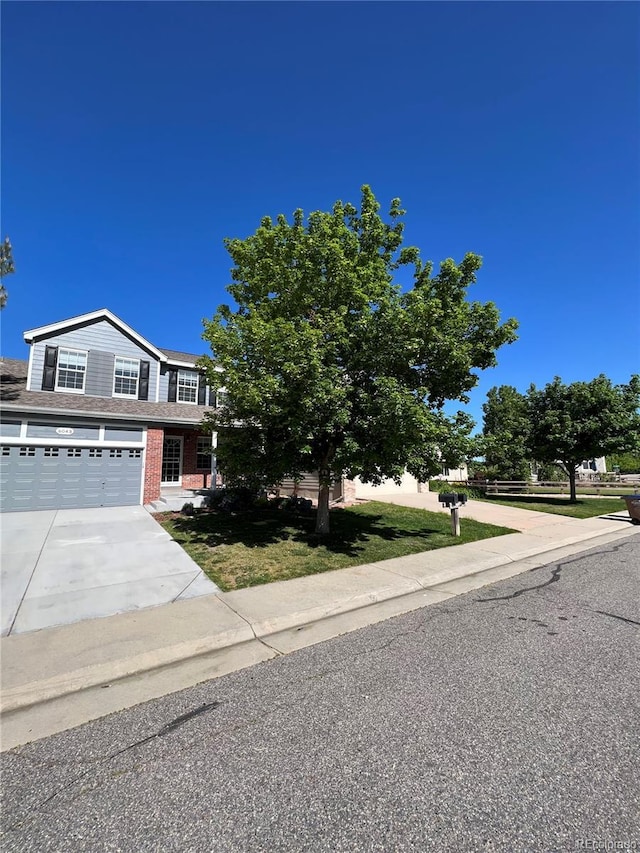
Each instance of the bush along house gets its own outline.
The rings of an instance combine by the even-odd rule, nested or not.
[[[216,404],[217,389],[211,389],[196,365],[196,355],[158,348],[105,308],[25,332],[23,336],[30,349],[28,362],[7,358],[0,363],[2,377],[0,439],[0,507],[6,511],[156,504],[157,509],[170,497],[185,503],[191,495],[218,483],[211,434],[201,433],[199,426],[205,413]]]

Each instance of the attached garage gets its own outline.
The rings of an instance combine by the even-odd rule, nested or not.
[[[40,446],[26,445],[3,445],[0,450],[0,510],[5,511],[86,508],[106,506],[135,505],[141,503],[141,485],[143,458],[142,449],[98,447]]]

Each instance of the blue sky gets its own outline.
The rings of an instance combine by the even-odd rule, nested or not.
[[[2,355],[27,357],[22,331],[105,306],[158,346],[202,353],[201,324],[226,297],[230,263],[222,238],[252,234],[263,215],[329,208],[337,198],[358,202],[360,185],[368,182],[385,208],[398,195],[407,209],[405,240],[435,262],[473,250],[485,258],[472,298],[497,302],[503,316],[520,320],[520,341],[498,352],[499,367],[483,373],[468,410],[478,421],[487,390],[495,384],[544,384],[558,374],[566,381],[590,379],[602,371],[619,383],[640,369],[640,7],[633,3],[172,3],[4,3],[2,7],[2,232],[12,239],[17,273],[6,280],[10,300],[2,314]]]

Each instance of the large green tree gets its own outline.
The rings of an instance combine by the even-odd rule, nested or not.
[[[9,239],[7,236],[4,241],[0,246],[0,309],[4,308],[6,304],[8,296],[4,283],[4,277],[15,272],[15,267],[12,254],[12,247]]]
[[[386,477],[399,478],[405,469],[424,481],[445,463],[456,467],[469,443],[470,419],[462,414],[446,418],[442,408],[446,400],[467,401],[467,393],[478,382],[474,370],[494,366],[498,347],[515,340],[516,320],[501,323],[495,304],[467,301],[467,291],[481,265],[481,257],[468,253],[459,264],[447,258],[434,275],[431,262],[422,263],[417,247],[403,247],[403,212],[399,199],[392,200],[387,222],[369,186],[362,187],[360,208],[337,201],[330,212],[295,212],[291,223],[281,214],[275,222],[265,216],[256,232],[245,239],[228,239],[224,242],[234,262],[229,292],[238,307],[220,306],[202,335],[211,344],[212,358],[203,362],[211,381],[220,381],[213,364],[222,368],[227,395],[225,404],[208,418],[210,428],[224,432],[219,445],[219,462],[228,479],[253,477],[267,484],[317,469],[320,478],[316,532],[329,533],[329,488],[336,477],[357,475],[377,485]],[[413,286],[404,292],[394,277],[403,268],[413,276]]]
[[[483,406],[483,423],[482,446],[486,464],[491,475],[504,480],[522,480],[529,479],[531,472],[529,442],[531,425],[528,399],[512,386],[504,385],[489,390],[487,400]]]
[[[603,374],[590,381],[566,384],[558,377],[541,389],[531,386],[528,393],[531,427],[529,442],[531,457],[541,462],[560,464],[569,478],[571,502],[576,500],[576,469],[582,460],[640,449],[640,376],[633,375],[628,384],[615,385]]]

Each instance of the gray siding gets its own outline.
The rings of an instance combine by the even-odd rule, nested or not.
[[[160,366],[159,395],[158,402],[166,402],[168,399],[168,368],[164,364]]]
[[[112,397],[114,378],[114,364],[115,358],[114,353],[91,349],[88,351],[87,368],[87,373],[85,387],[85,394],[92,396]]]
[[[105,427],[105,441],[143,441],[143,433],[142,428],[136,427],[108,426]]]
[[[47,422],[41,421],[35,422],[29,421],[27,425],[27,436],[34,438],[59,438],[90,439],[98,440],[99,436],[99,429],[98,425],[87,425],[66,420],[62,422],[61,421]],[[71,436],[60,435],[55,431],[59,428],[70,428],[74,430]]]
[[[155,401],[155,396],[158,368],[158,363],[147,351],[131,340],[107,320],[100,320],[65,332],[54,334],[38,340],[32,344],[32,369],[31,384],[28,390],[41,390],[45,347],[49,346],[68,347],[97,353],[97,359],[92,354],[88,358],[88,368],[94,363],[98,371],[96,379],[87,375],[85,395],[112,396],[113,372],[111,372],[110,386],[107,393],[105,372],[106,364],[105,355],[116,355],[150,361],[149,390],[149,401]]]
[[[17,437],[20,435],[21,425],[21,421],[9,421],[3,419],[0,423],[0,435],[8,437]]]

